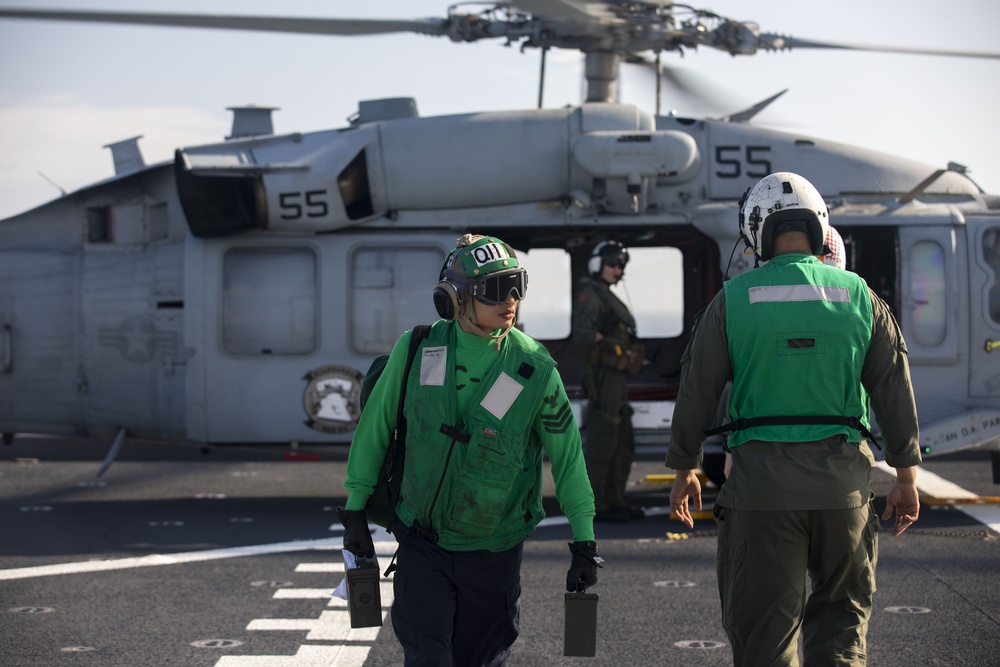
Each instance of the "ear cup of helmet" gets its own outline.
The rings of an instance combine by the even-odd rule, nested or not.
[[[592,274],[596,274],[600,273],[602,266],[602,258],[598,255],[589,258],[588,263],[588,271]]]
[[[598,243],[594,248],[588,261],[588,270],[592,276],[598,276],[602,271],[605,265],[619,265],[623,270],[628,261],[628,249],[622,242],[615,240],[609,240]]]
[[[435,308],[440,317],[449,321],[455,320],[460,313],[462,304],[462,299],[455,284],[446,279],[440,281],[433,291],[432,296]]]

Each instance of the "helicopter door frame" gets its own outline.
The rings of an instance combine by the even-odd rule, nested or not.
[[[1000,312],[995,301],[1000,300],[1000,264],[997,259],[986,257],[986,237],[988,233],[1000,238],[1000,217],[973,217],[967,218],[970,294],[969,299],[970,316],[969,361],[969,397],[1000,397],[1000,316]],[[993,244],[1000,244],[1000,240],[994,240]],[[995,308],[991,314],[991,305]]]
[[[960,342],[965,336],[963,321],[959,316],[960,304],[964,303],[964,283],[957,280],[959,246],[956,241],[955,227],[951,225],[913,225],[899,227],[900,289],[900,322],[906,338],[910,363],[929,365],[953,365],[958,363]]]

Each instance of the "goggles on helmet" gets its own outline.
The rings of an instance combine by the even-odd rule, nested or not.
[[[470,280],[466,289],[467,293],[482,303],[489,305],[497,305],[506,301],[512,293],[516,300],[525,299],[528,281],[527,274],[522,267],[510,271],[493,273]]]
[[[594,255],[600,257],[602,265],[618,268],[624,270],[629,260],[629,255],[628,250],[620,241],[608,241],[598,246]]]

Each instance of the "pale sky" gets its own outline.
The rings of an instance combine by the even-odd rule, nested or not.
[[[113,175],[111,153],[102,146],[138,135],[147,164],[171,159],[175,147],[220,141],[230,132],[231,116],[225,107],[249,104],[280,107],[274,118],[277,133],[341,128],[362,99],[413,96],[422,116],[534,107],[537,102],[539,53],[503,47],[499,40],[457,45],[444,38],[409,35],[346,38],[206,30],[0,20],[0,218],[24,211],[60,195],[50,179],[69,192]],[[708,111],[680,98],[664,99],[664,107],[695,117],[739,110],[788,87],[790,92],[755,119],[754,124],[857,145],[944,167],[950,160],[970,167],[972,177],[988,192],[1000,195],[1000,134],[995,125],[1000,102],[1000,60],[808,50],[737,57],[703,48],[682,57],[666,53],[664,61],[700,78],[726,98],[720,107]],[[690,2],[734,19],[758,22],[762,31],[820,40],[907,47],[1000,51],[1000,4],[978,0],[955,0],[946,3],[921,0],[842,0],[820,3],[779,0]],[[0,7],[22,6],[202,13],[333,17],[418,18],[445,15],[447,2],[407,0],[361,2],[281,0],[0,0]],[[581,56],[565,51],[548,54],[545,107],[580,103],[583,94]],[[654,111],[654,82],[626,67],[622,74],[621,101]]]

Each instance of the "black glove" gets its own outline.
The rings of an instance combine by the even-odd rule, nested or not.
[[[352,552],[358,558],[366,558],[371,559],[375,557],[375,550],[365,511],[355,511],[338,508],[337,513],[340,520],[345,528],[343,544],[345,549]]]
[[[596,584],[598,580],[597,573],[597,567],[603,567],[604,560],[598,555],[596,541],[578,541],[569,543],[569,548],[572,555],[572,562],[567,574],[567,592],[578,592]]]

